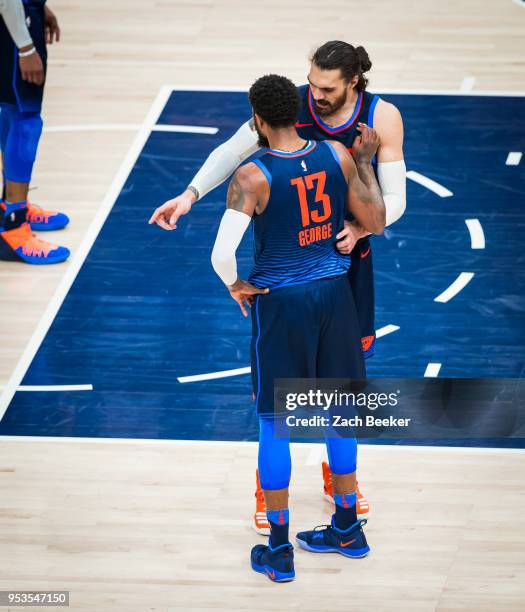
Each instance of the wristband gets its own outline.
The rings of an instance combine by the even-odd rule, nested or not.
[[[191,191],[195,196],[196,200],[194,201],[198,201],[199,199],[199,192],[193,185],[189,185],[187,188],[187,190]]]
[[[19,57],[23,58],[28,57],[36,53],[37,51],[35,46],[33,46],[30,50],[23,52],[18,52]]]

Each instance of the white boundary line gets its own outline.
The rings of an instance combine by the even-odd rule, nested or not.
[[[389,324],[377,330],[376,331],[376,338],[380,338],[384,336],[399,330],[400,328],[399,326],[391,324]]]
[[[465,222],[469,231],[471,240],[471,249],[485,249],[485,238],[483,229],[478,219],[465,219]]]
[[[454,282],[450,286],[434,299],[435,302],[446,303],[455,296],[471,281],[474,276],[474,273],[468,272],[461,272]]]
[[[58,286],[10,378],[0,397],[0,421],[1,421],[14,395],[66,296],[126,181],[150,134],[152,128],[156,123],[171,93],[171,88],[164,86],[159,91],[132,145],[122,163],[98,211],[82,241],[67,268]]]
[[[44,132],[49,133],[76,132],[109,131],[137,131],[141,129],[142,124],[81,124],[77,125],[64,125],[44,127]],[[219,129],[214,127],[168,124],[153,125],[150,131],[160,132],[195,133],[200,134],[217,134]]]
[[[441,368],[442,364],[440,363],[428,363],[424,375],[425,378],[433,378],[437,377]]]
[[[522,152],[509,152],[505,163],[510,166],[518,166],[522,158]]]
[[[178,377],[177,379],[179,383],[185,383],[216,379],[230,377],[247,374],[251,374],[251,367],[245,367],[216,372],[193,375]]]
[[[433,90],[413,89],[413,90],[373,87],[369,90],[374,93],[383,94],[425,95],[442,95],[463,96],[467,95],[505,97],[525,97],[525,91],[503,91],[481,90],[466,92],[455,90]],[[247,92],[250,87],[236,86],[214,86],[174,85],[165,85],[173,91],[234,92]],[[300,84],[306,84],[306,78],[304,83]]]
[[[425,187],[439,196],[443,198],[453,196],[453,192],[452,192],[445,187],[439,183],[415,171],[406,171],[406,177],[411,180]]]
[[[23,392],[56,392],[79,391],[93,391],[93,384],[78,384],[76,385],[22,385],[17,387],[16,391]],[[4,387],[0,386],[0,390]]]
[[[67,443],[72,442],[84,444],[149,445],[170,445],[178,447],[191,446],[201,446],[218,447],[222,446],[255,447],[259,441],[234,441],[161,439],[127,438],[99,438],[48,436],[26,436],[0,435],[0,442],[27,442],[31,443],[40,442]],[[408,450],[413,452],[438,450],[438,451],[474,453],[491,454],[512,453],[525,454],[525,449],[517,448],[485,447],[419,445],[410,445],[364,444],[360,447],[362,452],[363,447],[381,448],[386,447],[390,449]],[[292,446],[317,449],[324,443],[314,442],[292,442]]]

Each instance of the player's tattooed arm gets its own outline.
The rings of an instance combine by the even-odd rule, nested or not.
[[[228,187],[227,200],[226,204],[228,208],[252,216],[257,212],[261,212],[260,207],[265,201],[267,182],[259,168],[255,164],[251,163],[237,169]]]
[[[370,163],[368,169],[363,167],[362,171],[364,176],[359,172],[352,157],[341,143],[334,142],[333,144],[338,154],[342,168],[348,183],[347,202],[347,208],[352,213],[363,230],[375,234],[381,234],[385,226],[385,206],[382,195]]]

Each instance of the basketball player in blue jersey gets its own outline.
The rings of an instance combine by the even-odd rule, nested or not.
[[[315,140],[332,139],[343,144],[353,154],[359,172],[368,165],[359,163],[366,154],[360,134],[361,126],[365,124],[377,131],[380,140],[375,167],[386,208],[386,225],[392,224],[402,216],[406,205],[406,170],[403,158],[403,126],[400,113],[395,106],[366,91],[368,81],[365,75],[372,66],[364,47],[355,47],[343,41],[330,41],[318,48],[312,56],[308,78],[309,84],[299,87],[302,107],[295,127],[302,138]],[[231,138],[212,152],[185,192],[157,209],[150,220],[169,230],[176,228],[179,218],[190,211],[194,202],[220,184],[246,159],[260,148],[253,120],[245,123]],[[374,297],[372,251],[366,230],[349,215],[338,237],[338,248],[341,253],[351,253],[352,264],[347,275],[353,292],[361,329],[361,343],[365,358],[373,355],[375,346]],[[269,527],[265,517],[264,499],[257,480],[254,526],[259,533],[267,534]],[[333,501],[332,480],[329,466],[323,461],[324,495]],[[358,510],[361,517],[368,517],[369,505],[358,489]]]
[[[350,257],[336,250],[336,237],[344,225],[345,214],[348,210],[366,231],[380,235],[384,228],[385,206],[371,164],[359,174],[352,158],[344,146],[337,142],[306,140],[297,133],[295,126],[300,106],[299,92],[289,79],[274,74],[257,79],[250,89],[249,96],[259,141],[268,150],[263,156],[239,168],[235,173],[228,189],[227,209],[222,218],[212,255],[213,267],[246,317],[248,303],[252,314],[252,376],[260,429],[258,466],[271,531],[268,545],[256,545],[251,552],[251,568],[277,582],[294,580],[293,548],[289,541],[288,489],[291,472],[289,437],[276,435],[276,421],[284,417],[274,410],[274,380],[278,378],[364,378],[365,372],[358,319],[351,289],[347,279]],[[338,552],[347,557],[361,558],[370,552],[356,509],[356,468],[357,446],[355,438],[325,436],[334,484],[335,513],[325,529],[297,533],[297,542],[304,549],[316,552]],[[254,230],[255,260],[248,282],[238,278],[235,252],[251,222]],[[371,148],[377,148],[378,140],[373,130],[363,128],[363,138]]]
[[[28,191],[42,128],[41,110],[46,72],[47,44],[60,39],[60,29],[55,15],[45,4],[45,0],[0,0],[0,149],[2,153],[3,191],[0,201],[0,260],[15,261],[38,265],[60,263],[68,258],[69,250],[38,238],[31,231],[56,230],[64,228],[70,221],[65,214],[44,210],[28,201]]]

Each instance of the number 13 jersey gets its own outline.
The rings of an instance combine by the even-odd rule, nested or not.
[[[339,253],[336,248],[336,236],[344,226],[348,186],[336,152],[328,141],[309,141],[303,149],[291,153],[270,149],[261,157],[253,161],[265,175],[270,185],[270,193],[267,205],[262,213],[254,216],[252,221],[255,247],[255,264],[248,280],[256,286],[274,289],[342,275],[350,268],[350,257]]]

